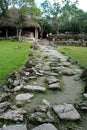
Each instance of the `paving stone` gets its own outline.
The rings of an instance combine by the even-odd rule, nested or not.
[[[42,101],[46,106],[51,107],[50,102],[48,100],[44,99]]]
[[[8,101],[9,98],[10,100],[10,94],[3,93],[5,94],[1,94],[0,97],[0,102]]]
[[[84,93],[83,95],[87,100],[87,93]]]
[[[47,113],[43,112],[35,112],[30,115],[29,120],[31,122],[34,124],[39,123],[54,123],[55,119],[54,121],[54,117],[52,117],[51,113],[48,111]]]
[[[49,85],[49,89],[56,90],[57,89],[61,89],[60,84],[61,83],[54,83]]]
[[[27,91],[33,91],[42,92],[46,92],[46,88],[44,87],[31,85],[25,85],[27,86],[23,86],[23,89]]]
[[[23,85],[18,85],[20,86],[16,86],[13,90],[13,91],[17,92],[15,91],[20,91],[23,87]]]
[[[85,69],[84,69],[82,73],[81,77],[87,84],[87,68]]]
[[[78,104],[77,103],[77,108],[84,111],[84,112],[87,111],[87,101],[83,102],[82,102]]]
[[[54,76],[50,76],[45,80],[49,83],[47,84],[52,84],[58,82],[58,79]]]
[[[78,112],[74,107],[72,104],[65,104],[61,105],[58,105],[53,107],[53,109],[58,116],[60,118],[66,120],[79,120],[81,118]]]
[[[25,101],[30,99],[35,95],[28,93],[22,93],[24,94],[20,94],[16,96],[16,100],[19,101]]]
[[[34,109],[35,112],[47,112],[48,108],[47,106],[41,105],[40,106],[36,106]]]
[[[70,67],[71,63],[69,62],[63,62],[63,66],[68,67]]]
[[[64,70],[63,73],[63,75],[70,76],[72,76],[76,74],[74,70],[70,71],[72,70]]]
[[[4,102],[0,103],[0,112],[4,112],[6,110],[11,107],[11,103],[9,102]]]
[[[31,130],[59,130],[57,129],[56,128],[53,124],[47,123],[49,124],[43,124],[36,127]]]
[[[0,130],[27,130],[26,125],[22,125],[24,124],[20,125],[11,125],[0,128]]]
[[[23,121],[23,115],[26,114],[26,111],[22,110],[10,110],[6,112],[0,116],[0,119],[8,120],[15,121]]]

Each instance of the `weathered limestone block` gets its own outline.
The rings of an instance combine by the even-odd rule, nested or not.
[[[10,108],[11,104],[10,102],[4,102],[0,103],[0,112],[4,112],[6,109]]]
[[[81,77],[87,84],[87,67],[82,73]]]
[[[58,105],[53,107],[53,109],[58,116],[59,118],[67,120],[79,120],[81,118],[78,112],[74,107],[72,104],[65,104],[61,105]]]
[[[23,85],[18,85],[20,86],[17,86],[12,90],[16,92],[21,90],[23,87]]]
[[[10,94],[3,93],[5,94],[0,95],[0,102],[8,101],[10,98]]]
[[[69,62],[65,62],[64,61],[63,66],[68,67],[70,67],[71,63]]]
[[[16,96],[16,100],[19,101],[24,101],[29,100],[35,95],[28,93],[22,93],[24,94],[20,94]]]
[[[49,85],[49,89],[56,90],[57,89],[61,89],[60,84],[61,83],[54,83]]]
[[[23,89],[27,91],[33,91],[42,92],[46,92],[46,88],[44,87],[37,86],[29,85],[25,85],[27,86],[23,86]]]
[[[0,118],[1,119],[15,121],[23,121],[23,115],[26,114],[26,111],[22,110],[9,110],[9,111],[1,115]]]
[[[48,100],[44,99],[42,101],[46,106],[51,107],[50,102]]]
[[[87,93],[84,93],[83,95],[87,100]]]
[[[47,113],[43,112],[36,112],[31,114],[29,118],[29,121],[33,123],[53,123],[54,121],[54,117],[52,117],[50,112],[48,111]]]
[[[36,106],[34,109],[35,112],[47,112],[48,108],[47,106],[41,105],[40,106]]]
[[[54,125],[49,123],[47,125],[46,123],[41,125],[40,125],[32,129],[33,130],[57,130],[55,126]]]
[[[11,125],[0,128],[0,130],[27,130],[26,125],[22,124],[23,125]]]
[[[58,81],[58,79],[54,76],[49,76],[46,80],[48,83],[49,84],[57,83]]]

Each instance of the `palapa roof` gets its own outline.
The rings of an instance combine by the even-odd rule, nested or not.
[[[16,23],[19,18],[19,13],[17,9],[15,8],[11,8],[8,12],[8,17],[1,17],[0,19],[0,23],[2,27],[16,27]],[[36,27],[40,29],[40,25],[36,22],[31,19],[27,16],[25,18],[26,25],[24,27],[28,28],[32,27]]]

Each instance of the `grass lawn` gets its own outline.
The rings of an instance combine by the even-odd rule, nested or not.
[[[28,58],[29,52],[31,52],[30,46],[33,44],[27,44],[20,42],[14,42],[5,40],[3,41],[4,40],[0,41],[0,85],[4,83],[5,82],[5,78],[11,73],[14,71],[19,69],[20,68],[21,68]]]
[[[79,62],[77,63],[79,63],[81,67],[87,67],[87,47],[74,47],[68,46],[70,47],[66,46],[60,46],[59,49],[60,52],[63,52],[67,55],[71,57],[73,57],[71,58],[75,60]]]

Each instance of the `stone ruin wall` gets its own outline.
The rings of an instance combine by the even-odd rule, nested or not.
[[[72,46],[85,46],[86,48],[87,44],[87,34],[51,34],[53,35],[49,35],[48,39],[49,41],[53,41],[53,44],[58,45]]]

